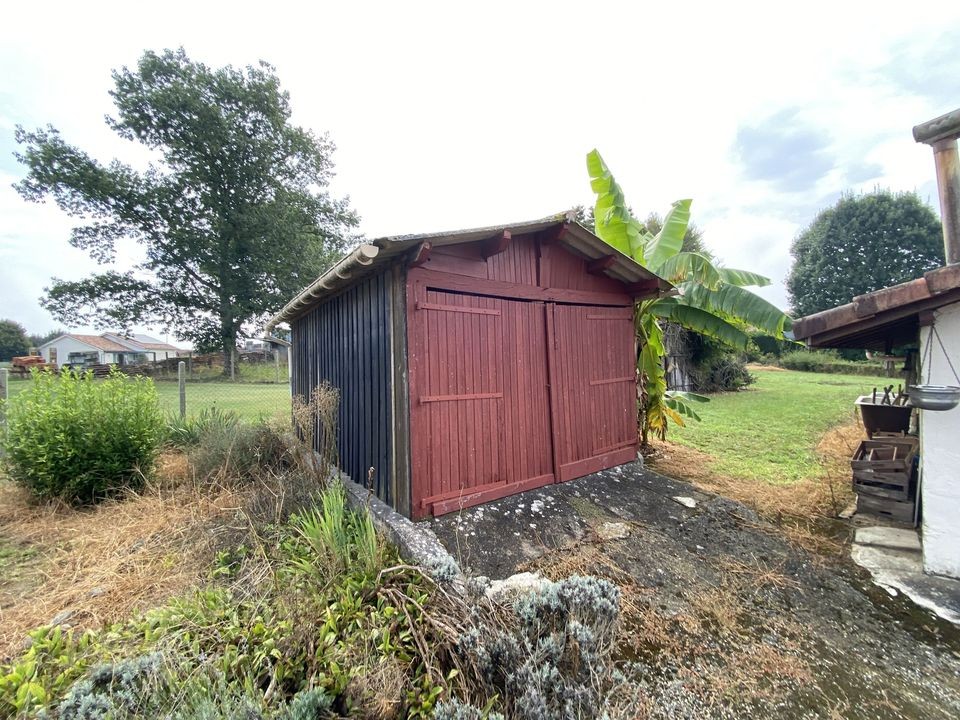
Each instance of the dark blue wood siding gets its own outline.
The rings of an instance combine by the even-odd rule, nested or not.
[[[374,482],[377,496],[389,505],[394,503],[391,491],[392,390],[391,385],[390,304],[391,274],[387,272],[363,280],[343,293],[328,300],[292,322],[292,349],[293,353],[292,388],[294,395],[308,396],[316,385],[325,379],[340,390],[338,447],[342,469],[356,482],[366,485],[369,467],[375,468]]]

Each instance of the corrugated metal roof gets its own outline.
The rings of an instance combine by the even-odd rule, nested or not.
[[[325,298],[349,286],[399,257],[428,242],[434,247],[483,241],[508,231],[515,236],[532,234],[564,226],[559,242],[577,255],[591,260],[613,255],[615,259],[612,265],[603,271],[606,275],[626,283],[641,283],[647,281],[657,281],[662,290],[671,289],[671,285],[630,258],[615,249],[575,221],[573,212],[564,212],[538,220],[453,231],[390,236],[377,239],[361,246],[343,259],[295,297],[268,323],[268,327],[291,320]]]
[[[924,274],[921,278],[855,297],[851,303],[795,320],[792,327],[795,337],[811,347],[826,348],[886,349],[916,342],[920,314],[960,301],[960,265],[949,265]]]

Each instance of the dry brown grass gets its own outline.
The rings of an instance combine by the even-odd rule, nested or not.
[[[73,612],[68,621],[72,626],[91,627],[116,621],[154,605],[196,584],[209,567],[221,538],[243,529],[244,490],[201,487],[190,478],[185,458],[179,453],[164,453],[157,479],[141,492],[87,509],[76,509],[60,504],[37,504],[26,491],[6,481],[0,482],[0,537],[9,545],[31,551],[29,590],[23,582],[10,586],[0,578],[0,657],[5,657],[20,647],[26,633],[64,611]]]
[[[771,617],[746,600],[761,588],[796,588],[797,583],[775,568],[756,560],[746,561],[725,557],[716,562],[717,580],[711,583],[705,574],[684,588],[685,607],[666,610],[657,602],[658,590],[641,586],[608,555],[602,545],[583,543],[575,548],[549,554],[528,566],[553,579],[577,573],[598,575],[617,583],[621,590],[621,628],[618,639],[621,659],[639,661],[664,678],[677,677],[707,707],[753,699],[776,700],[813,681],[812,671],[796,640],[804,633],[789,617]],[[651,689],[637,687],[629,705],[635,717],[647,717],[656,698],[647,696]],[[771,634],[779,638],[776,645],[769,644]]]
[[[786,369],[778,366],[772,365],[766,365],[758,363],[749,363],[745,366],[748,371],[757,371],[755,370],[766,371],[783,372],[787,371]]]
[[[829,555],[842,553],[843,543],[829,523],[854,500],[850,480],[849,460],[862,436],[863,429],[854,423],[833,429],[822,437],[816,448],[821,470],[818,477],[788,484],[776,484],[721,475],[711,470],[711,456],[698,450],[667,441],[654,443],[649,463],[654,469],[669,476],[687,480],[700,489],[739,501],[755,510],[766,519],[776,522],[790,540],[805,548]]]

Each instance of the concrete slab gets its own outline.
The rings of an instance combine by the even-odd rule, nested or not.
[[[884,526],[859,527],[855,534],[855,543],[862,545],[868,545],[897,550],[920,553],[922,551],[922,547],[919,535],[915,529]]]
[[[881,526],[859,528],[856,532],[855,541],[851,549],[851,559],[870,572],[874,582],[892,595],[903,593],[918,605],[955,624],[960,625],[960,580],[924,574],[919,535],[916,530]]]

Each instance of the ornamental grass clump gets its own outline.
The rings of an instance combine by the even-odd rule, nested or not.
[[[48,372],[34,373],[30,385],[9,401],[5,460],[10,477],[42,499],[58,498],[74,504],[92,503],[129,488],[139,488],[155,462],[164,434],[164,421],[153,382],[147,378],[131,378],[114,370],[103,380],[94,380],[92,374],[66,371],[58,375]]]

